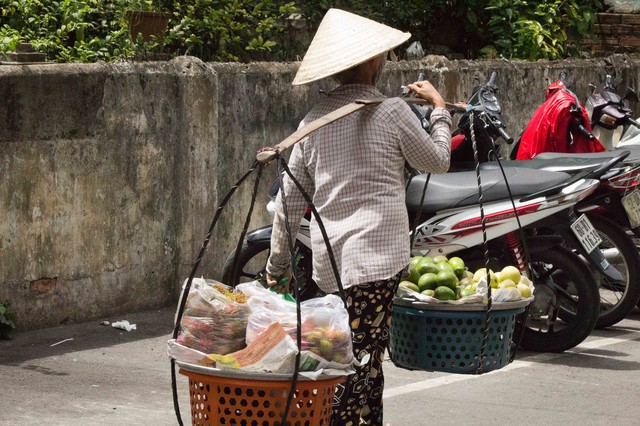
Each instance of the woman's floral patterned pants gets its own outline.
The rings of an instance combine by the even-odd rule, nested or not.
[[[344,383],[337,386],[333,405],[332,426],[359,426],[361,417],[366,425],[382,425],[383,418],[382,401],[384,383],[382,364],[388,342],[392,303],[402,272],[398,274],[388,279],[356,285],[345,290],[353,340],[353,349],[355,357],[363,365],[355,368],[356,373],[348,377]]]

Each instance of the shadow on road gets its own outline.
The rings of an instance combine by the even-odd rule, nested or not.
[[[63,325],[45,329],[28,331],[15,334],[13,340],[0,340],[0,364],[9,365],[18,365],[30,360],[60,355],[68,353],[112,346],[145,339],[154,338],[165,335],[169,338],[173,330],[173,321],[175,313],[175,305],[157,310],[126,314],[111,318],[104,318],[110,322],[125,320],[137,325],[137,329],[129,332],[100,324],[101,320],[83,323]],[[29,369],[29,364],[21,367]],[[32,369],[41,368],[34,365]],[[38,371],[46,374],[46,371]]]

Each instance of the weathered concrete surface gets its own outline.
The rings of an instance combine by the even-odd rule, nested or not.
[[[0,282],[0,300],[10,299],[21,329],[32,329],[70,321],[80,321],[118,313],[163,306],[174,301],[181,283],[189,273],[218,204],[237,179],[250,168],[257,148],[275,144],[291,133],[321,90],[331,89],[329,81],[299,88],[290,85],[298,65],[292,63],[206,64],[188,56],[162,63],[0,66]],[[485,81],[492,70],[497,71],[505,124],[512,135],[520,134],[536,107],[544,100],[546,77],[555,80],[561,69],[567,69],[575,92],[583,101],[590,92],[588,84],[600,82],[606,69],[621,78],[621,84],[640,88],[639,57],[617,56],[605,59],[555,62],[449,61],[437,57],[389,65],[381,83],[382,91],[391,96],[399,95],[401,85],[413,81],[422,70],[449,101],[466,101],[476,83]],[[218,278],[225,258],[235,246],[252,196],[253,183],[248,181],[236,194],[221,217],[198,274]],[[273,167],[265,171],[251,225],[252,229],[271,221],[264,209],[266,184],[275,176]]]

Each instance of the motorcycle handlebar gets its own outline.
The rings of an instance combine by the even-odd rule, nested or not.
[[[590,140],[596,139],[595,138],[595,136],[581,124],[578,124],[577,129]]]
[[[508,144],[512,144],[514,141],[514,140],[503,128],[499,127],[498,130],[498,131],[500,135]]]
[[[630,117],[628,117],[628,122],[635,127],[640,129],[640,123],[634,119]]]

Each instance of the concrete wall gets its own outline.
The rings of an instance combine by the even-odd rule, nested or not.
[[[298,64],[205,64],[194,58],[182,57],[169,62],[105,64],[0,66],[0,300],[10,299],[21,329],[39,328],[69,321],[80,321],[175,303],[180,285],[188,275],[220,200],[253,162],[257,148],[275,144],[292,132],[322,89],[330,89],[328,81],[308,87],[290,86]],[[520,133],[536,107],[543,101],[547,77],[554,80],[561,69],[567,69],[575,91],[582,100],[589,94],[588,83],[598,83],[606,69],[621,78],[622,84],[640,88],[640,58],[618,56],[605,59],[548,63],[448,61],[438,57],[389,65],[381,83],[382,91],[391,96],[399,94],[401,84],[413,81],[422,70],[449,101],[467,100],[477,80],[484,81],[493,69],[497,71],[505,122],[512,135]],[[247,181],[225,210],[198,274],[219,279],[222,263],[235,246],[252,194],[252,183]],[[276,172],[271,167],[265,171],[251,228],[267,224],[265,188]]]

